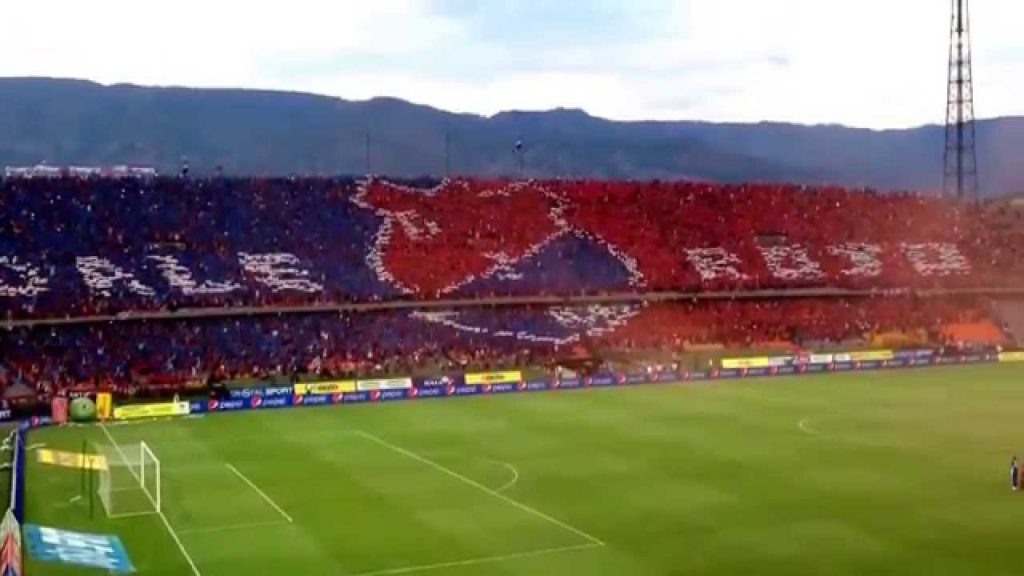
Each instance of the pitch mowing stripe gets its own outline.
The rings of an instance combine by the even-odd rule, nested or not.
[[[162,510],[157,507],[157,513],[162,522],[191,568],[195,576],[201,576],[201,573],[176,532],[169,522]],[[131,466],[127,457],[123,450],[107,429],[102,421],[99,426],[124,461],[132,475],[142,484],[141,479]],[[146,491],[146,493],[152,503],[152,499]],[[153,503],[156,508],[156,502]]]
[[[230,470],[244,482],[249,486],[283,517],[289,524],[294,522],[291,516],[289,515],[271,498],[253,482],[233,465],[229,463],[225,463],[226,467]]]
[[[591,545],[602,546],[606,545],[603,541],[583,531],[538,510],[510,498],[438,463],[411,451],[386,441],[374,435],[358,429],[355,433],[407,457],[418,461],[482,491],[500,500],[521,510],[545,520],[586,539]]]
[[[604,545],[599,543],[586,543],[584,544],[502,555],[465,560],[407,567],[360,573],[352,576],[389,576],[449,568],[462,567],[536,557],[561,553],[599,548]]]
[[[288,522],[278,520],[273,521],[259,522],[214,526],[180,530],[179,535],[203,534],[232,531],[248,530],[253,529],[275,527],[288,525]]]

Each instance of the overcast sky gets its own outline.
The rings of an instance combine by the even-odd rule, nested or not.
[[[835,123],[880,128],[943,122],[950,1],[942,0],[292,0],[4,0],[0,42],[0,76],[51,76],[154,85],[266,88],[306,91],[354,99],[391,95],[449,110],[489,115],[501,110],[578,107],[596,115],[620,119],[692,119],[722,121],[784,120],[805,123]],[[975,0],[973,9],[977,112],[982,117],[1024,114],[1024,0]]]

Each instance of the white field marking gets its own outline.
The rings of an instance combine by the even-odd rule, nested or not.
[[[798,428],[805,433],[809,435],[821,438],[825,438],[822,434],[816,430],[810,427],[808,423],[813,419],[810,417],[805,417],[798,422]]]
[[[478,489],[502,501],[523,511],[545,520],[579,536],[585,539],[592,545],[605,546],[603,541],[587,533],[564,522],[554,518],[536,509],[526,505],[481,484],[440,464],[404,448],[388,442],[374,435],[358,429],[355,433],[407,457],[422,463]]]
[[[234,466],[228,462],[224,465],[249,486],[283,517],[288,523],[293,523],[294,521],[291,516],[286,513],[278,504],[254,483]]]
[[[156,504],[148,492],[144,490],[150,500],[157,509],[157,513],[162,522],[186,560],[195,576],[201,576],[199,569],[183,544],[179,536],[169,522],[164,513]],[[128,459],[123,450],[110,433],[106,426],[101,422],[99,426],[119,454],[133,476],[142,484],[141,479],[132,467]]]
[[[601,543],[592,542],[584,544],[502,555],[465,560],[414,566],[360,573],[352,576],[389,576],[442,569],[470,566],[543,556],[547,555],[598,548],[603,547]]]
[[[492,460],[488,459],[486,461],[503,467],[510,471],[513,475],[510,481],[495,490],[495,492],[501,493],[509,489],[516,484],[519,478],[519,472],[514,466],[504,461]]]
[[[881,448],[898,448],[898,445],[867,441],[854,438],[823,433],[809,424],[820,417],[806,417],[797,422],[797,428],[802,432],[806,434],[822,440],[841,443],[858,446]]]
[[[270,521],[245,523],[215,526],[209,527],[202,527],[191,529],[180,530],[179,534],[183,535],[198,534],[205,534],[230,531],[234,531],[254,529],[267,527],[286,526],[289,522],[278,520]]]

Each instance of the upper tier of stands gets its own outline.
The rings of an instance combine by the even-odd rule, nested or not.
[[[571,295],[627,291],[713,291],[810,287],[863,288],[983,288],[1024,286],[1020,214],[908,195],[793,186],[571,181],[515,182],[455,180],[426,189],[385,182],[302,178],[270,180],[156,180],[6,179],[0,185],[0,316],[11,318],[83,316],[190,307],[251,306],[517,295]]]

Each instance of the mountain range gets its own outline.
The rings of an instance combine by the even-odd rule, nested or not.
[[[582,177],[621,179],[690,179],[726,182],[783,181],[930,191],[941,190],[944,128],[933,125],[910,129],[877,131],[834,125],[803,125],[776,123],[738,124],[690,121],[620,122],[595,117],[575,108],[536,112],[506,111],[490,117],[453,113],[392,98],[353,101],[302,93],[225,89],[154,88],[129,85],[106,86],[86,81],[37,78],[0,78],[0,165],[31,165],[42,162],[58,165],[148,165],[175,174],[185,158],[194,173],[208,174],[222,167],[224,174],[264,175],[372,173],[408,177],[451,174],[497,176]],[[1024,117],[1004,117],[977,122],[977,144],[981,190],[987,196],[1024,191],[1024,163],[1017,156],[1024,147]],[[523,144],[521,158],[513,149],[520,140]]]

